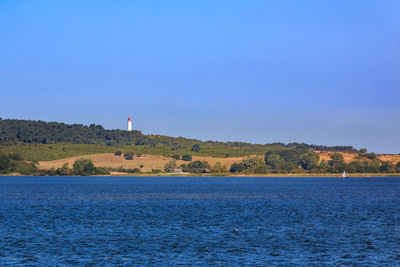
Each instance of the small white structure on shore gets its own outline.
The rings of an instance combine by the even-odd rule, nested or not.
[[[173,174],[182,174],[183,173],[182,169],[174,169]]]
[[[128,117],[128,130],[127,128],[128,131],[132,131],[132,122],[131,117]]]

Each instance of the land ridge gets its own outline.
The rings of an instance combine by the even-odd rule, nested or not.
[[[303,143],[288,143],[254,144],[242,142],[225,142],[203,141],[179,137],[171,137],[159,135],[144,135],[140,131],[108,130],[99,125],[66,124],[56,122],[4,119],[0,119],[0,173],[20,172],[24,174],[47,175],[88,175],[116,173],[163,175],[169,173],[175,173],[237,175],[309,175],[329,173],[335,175],[345,171],[349,173],[400,173],[400,155],[380,154],[368,152],[366,148],[358,150],[351,146],[335,146],[311,145]]]

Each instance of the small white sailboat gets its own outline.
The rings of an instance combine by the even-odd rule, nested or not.
[[[347,178],[348,177],[345,171],[344,171],[342,175],[342,178]]]

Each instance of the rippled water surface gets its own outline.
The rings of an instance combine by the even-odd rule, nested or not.
[[[249,265],[338,265],[389,266],[400,265],[400,178],[352,178],[345,180],[337,178],[171,178],[79,177],[10,177],[0,176],[0,266],[15,265],[39,266],[54,265],[170,265],[217,265],[224,266]]]

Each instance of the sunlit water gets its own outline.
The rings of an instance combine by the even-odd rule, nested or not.
[[[0,177],[0,266],[15,265],[39,266],[54,265],[155,265],[159,266],[194,265],[216,265],[225,266],[248,265],[341,265],[386,266],[400,265],[400,178],[352,178],[345,180],[337,178],[160,178],[86,177]]]

